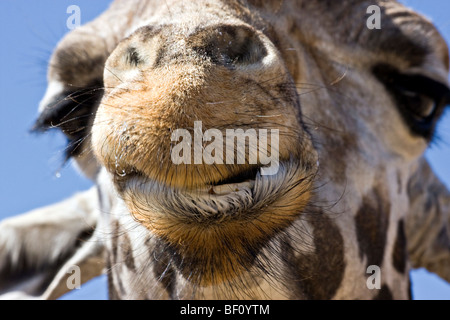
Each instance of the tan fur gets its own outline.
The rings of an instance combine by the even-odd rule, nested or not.
[[[333,0],[263,1],[256,0],[148,1],[117,0],[101,17],[68,35],[56,50],[53,61],[59,68],[50,68],[49,79],[66,87],[72,74],[83,88],[93,79],[102,79],[105,91],[90,128],[92,145],[84,144],[79,160],[92,157],[101,197],[102,220],[113,236],[105,239],[111,298],[248,298],[337,299],[408,299],[410,267],[426,266],[449,281],[450,243],[448,193],[429,169],[423,154],[432,137],[435,121],[428,134],[418,134],[407,119],[408,107],[397,100],[395,85],[384,78],[421,76],[447,87],[449,58],[447,45],[431,22],[394,1]],[[280,129],[279,149],[281,169],[272,177],[255,176],[246,186],[218,195],[213,191],[223,181],[254,168],[253,164],[207,164],[174,165],[169,155],[174,145],[170,135],[177,129],[193,130],[194,121],[202,121],[204,129]],[[85,75],[61,71],[74,69],[57,59],[60,53],[69,52],[78,39],[93,56],[76,54],[81,74],[95,61],[104,61],[104,68],[95,67]],[[366,8],[374,3],[382,8],[382,30],[371,30],[366,27]],[[367,286],[367,266],[379,265],[383,288],[371,291]],[[432,118],[437,121],[442,109]]]
[[[248,167],[243,166],[207,165],[187,166],[178,166],[171,164],[170,151],[173,144],[170,139],[172,132],[177,129],[188,129],[193,127],[194,121],[201,120],[205,131],[209,128],[280,129],[281,140],[279,150],[281,159],[288,159],[290,154],[297,153],[302,149],[303,131],[297,123],[295,106],[280,100],[274,101],[256,85],[261,82],[268,91],[272,86],[288,82],[287,72],[278,57],[268,62],[269,66],[255,65],[256,70],[247,70],[244,65],[241,70],[229,70],[223,66],[214,66],[209,62],[193,58],[194,61],[182,61],[156,69],[146,66],[138,70],[129,70],[130,76],[121,68],[129,68],[125,63],[123,46],[128,46],[130,40],[122,44],[108,60],[105,73],[105,87],[114,89],[107,93],[97,113],[95,128],[93,132],[93,144],[98,158],[114,173],[119,168],[128,172],[134,168],[152,178],[172,186],[188,188],[216,182]],[[189,51],[190,47],[181,47],[180,52]],[[276,97],[281,95],[273,89],[272,94]],[[151,66],[153,61],[149,60],[144,63]],[[305,159],[310,162],[315,159]]]

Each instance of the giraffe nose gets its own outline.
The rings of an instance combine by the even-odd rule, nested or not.
[[[279,101],[279,105],[292,117],[281,118],[271,99],[279,91],[276,87],[272,94],[268,83],[290,81],[280,54],[273,43],[262,33],[244,25],[232,26],[217,25],[190,32],[180,33],[183,28],[175,26],[155,31],[153,27],[140,29],[120,44],[107,60],[104,79],[105,94],[96,116],[92,136],[97,156],[110,171],[121,177],[133,172],[178,188],[195,188],[218,182],[247,179],[246,175],[255,176],[253,169],[268,164],[261,162],[261,156],[251,162],[250,152],[255,155],[257,149],[268,142],[260,141],[243,151],[244,157],[233,156],[241,152],[233,145],[220,149],[213,151],[218,163],[211,164],[203,158],[203,137],[198,154],[195,142],[186,144],[182,151],[183,157],[174,156],[174,147],[179,146],[179,137],[174,139],[173,133],[180,129],[192,138],[196,136],[195,121],[201,121],[201,128],[212,129],[223,134],[237,126],[249,130],[279,130],[295,119],[296,94],[289,94],[289,99]],[[296,145],[297,137],[293,135],[289,143],[285,140],[280,143],[271,140],[277,151],[275,164],[280,158],[287,157],[290,149],[288,145]],[[231,149],[233,160],[226,160]],[[292,89],[283,89],[283,94],[287,94]],[[163,166],[170,173],[163,175]]]
[[[135,82],[144,72],[153,72],[158,68],[188,63],[189,61],[199,66],[208,61],[216,66],[224,67],[231,71],[243,72],[259,77],[265,77],[260,72],[264,72],[267,77],[283,70],[283,64],[272,42],[260,32],[246,25],[216,25],[203,28],[194,32],[184,34],[174,27],[160,31],[156,31],[152,28],[140,28],[131,36],[123,41],[113,52],[106,63],[104,77],[105,87],[113,88],[125,83]],[[107,95],[109,89],[105,89]]]
[[[229,68],[248,66],[261,63],[268,54],[266,47],[257,32],[246,26],[218,26],[220,27],[207,28],[200,31],[196,34],[190,37],[189,44],[194,51],[200,56],[209,58],[213,63],[225,66]]]

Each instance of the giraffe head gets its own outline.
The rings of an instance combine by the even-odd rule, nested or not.
[[[355,240],[359,243],[361,264],[382,264],[390,226],[403,218],[410,208],[407,184],[435,131],[436,124],[450,98],[447,82],[449,59],[446,43],[430,22],[394,1],[379,1],[381,30],[367,28],[367,10],[374,1],[222,1],[218,0],[153,2],[115,1],[110,9],[93,22],[70,33],[55,50],[49,73],[49,90],[42,103],[40,125],[55,120],[64,120],[73,109],[72,102],[51,108],[49,103],[62,95],[83,98],[76,111],[88,116],[82,124],[65,130],[73,145],[72,154],[91,176],[104,169],[126,214],[142,225],[171,256],[174,268],[188,281],[204,286],[217,285],[243,275],[262,261],[259,257],[278,240],[288,236],[295,241],[300,221],[318,211],[339,212],[339,233],[329,240],[341,249],[344,245],[342,226],[352,220],[356,226]],[[374,242],[382,249],[379,255],[370,249]],[[372,242],[364,238],[375,231]]]
[[[280,52],[269,37],[254,27],[251,19],[243,19],[234,8],[228,9],[234,14],[225,21],[217,2],[208,10],[203,3],[190,3],[186,6],[176,2],[170,5],[170,13],[178,18],[171,20],[169,11],[140,27],[119,43],[106,62],[104,74],[105,95],[97,112],[92,132],[93,149],[97,158],[111,173],[117,189],[132,215],[180,256],[180,266],[186,278],[190,275],[194,264],[202,270],[190,278],[204,284],[219,283],[249,269],[255,259],[254,255],[270,238],[290,225],[303,210],[310,197],[313,177],[316,171],[317,155],[301,119],[301,109],[294,82]],[[276,162],[267,167],[262,157],[268,152]],[[183,153],[182,163],[178,163],[179,153]],[[179,132],[184,133],[182,141],[178,141]],[[214,141],[206,136],[210,133],[214,136]],[[207,152],[214,142],[215,149]]]

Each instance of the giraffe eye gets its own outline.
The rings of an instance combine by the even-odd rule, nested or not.
[[[384,85],[393,98],[401,115],[413,134],[419,135],[429,140],[432,138],[436,123],[443,111],[445,106],[450,104],[450,88],[446,85],[422,74],[403,73],[391,66],[382,64],[384,65],[378,65],[373,68],[373,73]]]
[[[437,120],[443,111],[445,106],[450,103],[450,89],[445,85],[425,76],[416,74],[412,75],[398,74],[392,76],[393,82],[391,83],[393,92],[398,104],[400,110],[404,115],[409,125],[414,132],[426,137],[431,138]]]
[[[408,90],[409,89],[399,88],[399,92],[403,97],[412,117],[418,121],[422,121],[428,119],[426,118],[432,117],[438,108],[438,102],[433,99],[421,93]]]
[[[71,91],[63,91],[52,97],[47,103],[44,109],[35,123],[31,131],[38,132],[44,132],[51,129],[58,128],[63,132],[68,140],[68,145],[66,148],[66,160],[73,156],[78,155],[82,148],[80,146],[86,139],[89,134],[90,127],[103,94],[103,84],[99,79],[89,86]]]

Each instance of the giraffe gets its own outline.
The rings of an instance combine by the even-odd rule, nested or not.
[[[448,83],[449,58],[447,45],[431,22],[397,2],[385,0],[306,1],[214,0],[190,1],[116,0],[99,18],[69,33],[57,46],[49,64],[48,89],[40,105],[36,131],[57,127],[68,137],[67,157],[71,157],[96,186],[64,201],[0,223],[0,293],[2,297],[55,299],[68,291],[68,267],[79,266],[82,283],[106,272],[110,299],[410,299],[409,269],[424,267],[450,282],[450,193],[432,171],[423,154],[434,136],[436,124],[450,99]],[[210,164],[202,162],[175,164],[172,157],[176,145],[172,134],[182,128],[195,135],[195,122],[223,134],[229,129],[265,129],[279,132],[278,143],[270,139],[271,152],[278,155],[278,171],[264,176],[265,163],[252,164],[246,154],[244,163],[226,162]],[[375,4],[380,8],[381,30],[368,29],[366,8]],[[208,147],[208,140],[200,141],[200,151]],[[193,143],[183,153],[199,147]],[[377,276],[372,284],[370,270]]]

